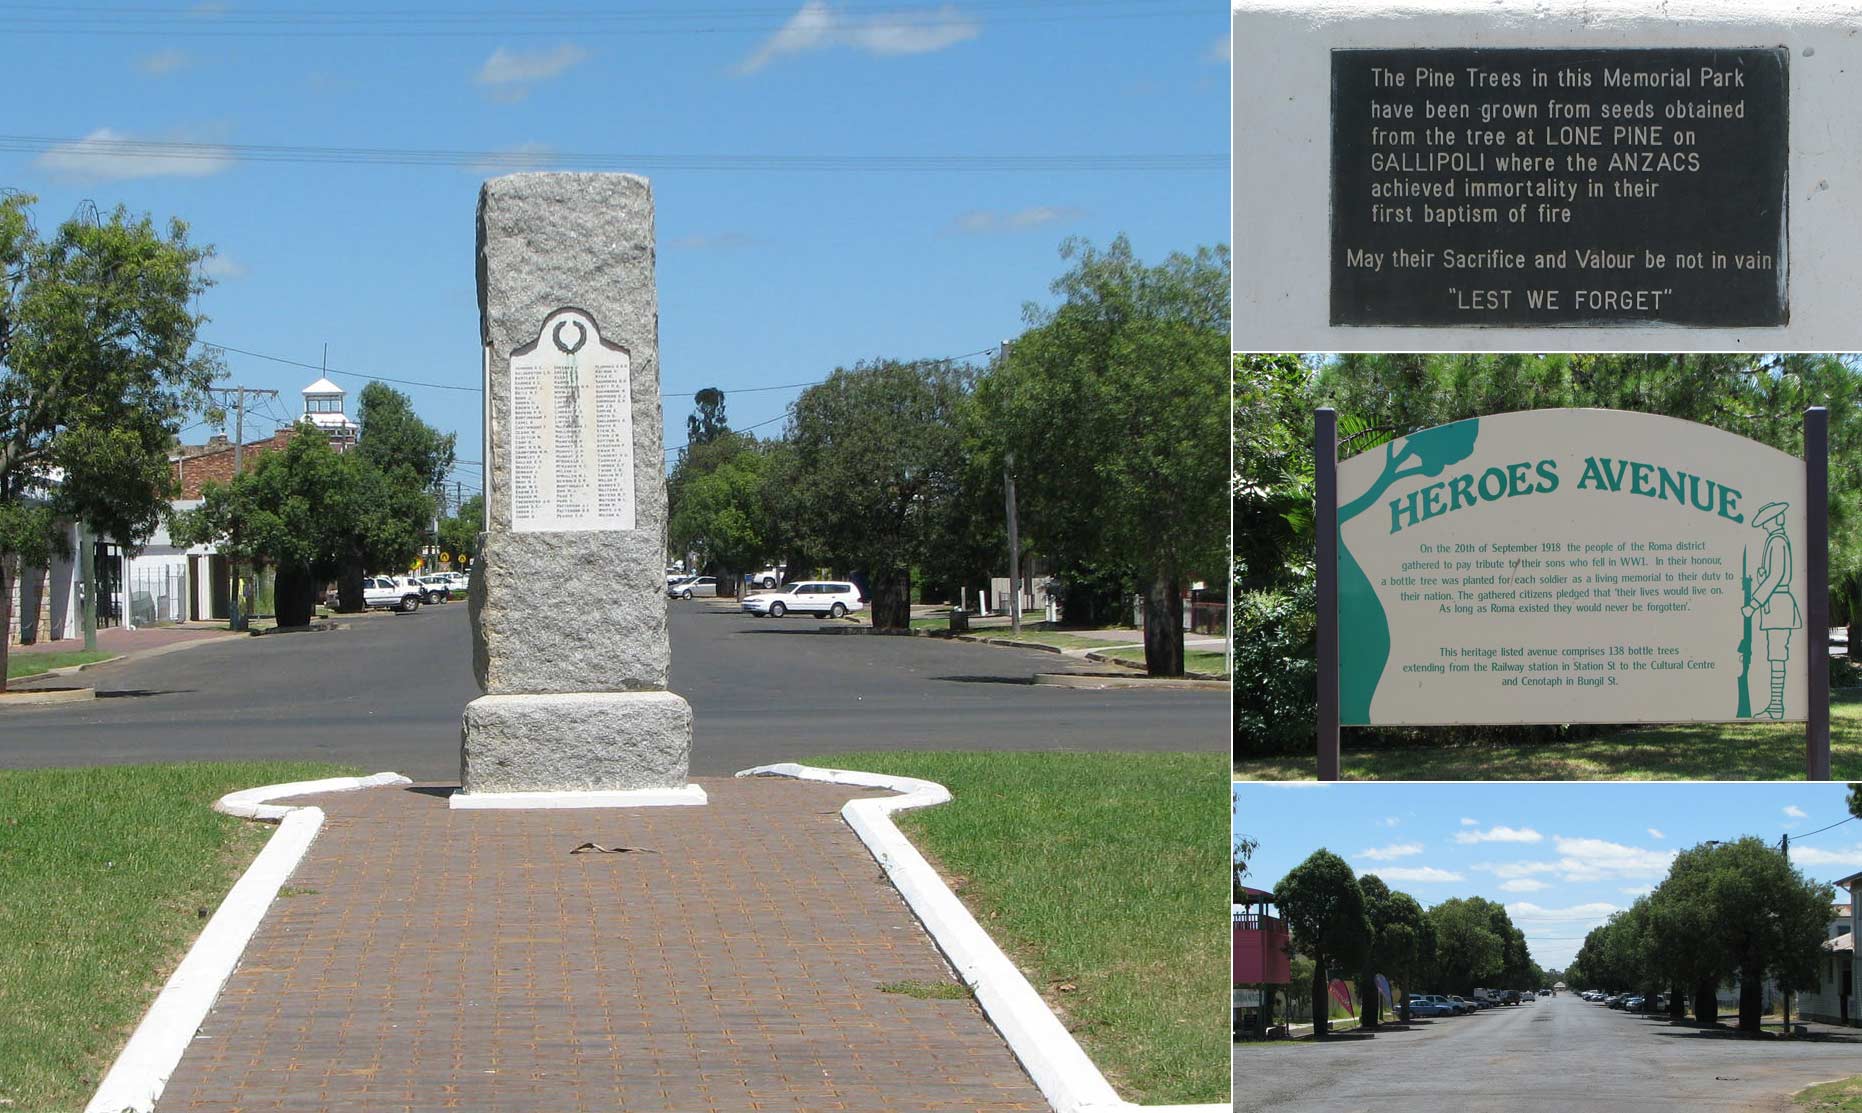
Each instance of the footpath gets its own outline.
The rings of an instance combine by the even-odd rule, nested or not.
[[[275,900],[157,1103],[157,1113],[319,1109],[733,1111],[1018,1111],[1050,1108],[970,997],[923,995],[957,987],[938,951],[837,810],[866,789],[773,779],[698,778],[711,801],[703,807],[511,811],[449,810],[446,787],[383,787],[288,800],[322,807],[329,818],[285,891]],[[614,852],[574,851],[590,841]]]

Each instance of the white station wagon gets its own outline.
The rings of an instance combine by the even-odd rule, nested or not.
[[[819,617],[839,618],[865,608],[857,586],[845,581],[805,581],[784,586],[774,591],[761,592],[747,596],[741,602],[741,610],[759,616],[781,617],[791,611],[811,613]]]

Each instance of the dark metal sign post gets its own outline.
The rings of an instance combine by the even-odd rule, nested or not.
[[[1332,408],[1321,408],[1315,411],[1315,494],[1318,511],[1315,515],[1317,573],[1317,700],[1318,780],[1338,780],[1341,774],[1338,575],[1337,416]]]
[[[1809,551],[1806,555],[1807,641],[1814,655],[1808,667],[1809,699],[1806,741],[1807,779],[1828,780],[1831,774],[1829,687],[1828,522],[1828,413],[1825,407],[1810,407],[1804,414],[1804,445],[1806,468],[1806,516]]]

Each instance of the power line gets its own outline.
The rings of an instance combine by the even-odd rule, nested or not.
[[[1788,835],[1793,842],[1801,841],[1811,836],[1822,833],[1855,821],[1859,817],[1855,816],[1850,817],[1803,834]]]
[[[891,155],[781,155],[550,153],[527,151],[461,150],[210,143],[120,138],[0,135],[0,151],[116,156],[192,160],[317,164],[463,167],[486,172],[550,167],[589,170],[722,172],[1051,173],[1161,172],[1166,173],[1227,171],[1227,154]]]
[[[627,12],[600,10],[438,12],[406,10],[361,11],[297,10],[213,13],[129,7],[70,8],[45,5],[2,5],[10,32],[45,35],[75,32],[123,37],[183,34],[200,38],[343,37],[485,37],[572,35],[578,37],[763,34],[791,26],[794,14],[786,8],[661,9]],[[1040,24],[1211,16],[1208,6],[1174,3],[1119,3],[1114,0],[1072,0],[1037,4],[967,4],[964,10],[930,15],[844,5],[842,13],[862,29],[880,32],[957,29],[976,26],[964,16],[993,9],[991,25]]]
[[[419,381],[401,379],[367,373],[343,371],[324,366],[202,340],[203,346],[288,365],[319,371],[326,374],[356,378],[371,379],[389,383],[427,388],[482,393],[482,387]]]

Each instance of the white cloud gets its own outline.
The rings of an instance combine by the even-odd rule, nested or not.
[[[1834,866],[1852,869],[1862,869],[1862,843],[1847,847],[1831,849],[1793,845],[1790,850],[1791,862],[1801,866]]]
[[[1656,839],[1664,839],[1665,835],[1661,830],[1650,826],[1647,831],[1650,836]]]
[[[1462,817],[1459,822],[1462,827],[1469,827],[1478,826],[1478,821],[1472,818]]]
[[[1622,894],[1633,897],[1642,896],[1652,893],[1653,886],[1643,885],[1645,886],[1626,887],[1619,889]]]
[[[481,66],[474,79],[477,84],[492,87],[495,95],[508,100],[523,99],[532,84],[559,76],[588,58],[588,52],[580,46],[566,43],[556,47],[525,50],[512,50],[501,46],[495,49]]]
[[[1541,891],[1550,887],[1547,883],[1527,878],[1505,881],[1498,887],[1501,891],[1523,893]]]
[[[1474,868],[1504,879],[1522,878],[1542,874],[1553,874],[1565,882],[1578,883],[1612,880],[1636,880],[1660,878],[1666,873],[1677,853],[1673,850],[1655,850],[1634,847],[1598,839],[1554,836],[1554,845],[1561,856],[1555,860],[1522,861],[1478,864]]]
[[[1056,223],[1075,221],[1086,215],[1084,210],[1068,206],[1039,205],[1012,211],[973,210],[957,215],[951,227],[953,231],[974,234],[983,234],[1016,231]]]
[[[1529,902],[1516,902],[1505,906],[1510,918],[1524,930],[1524,924],[1562,924],[1601,921],[1619,910],[1617,906],[1604,902],[1593,902],[1562,908],[1545,908]]]
[[[1800,819],[1807,817],[1807,813],[1800,808],[1794,805],[1787,805],[1782,810],[1784,815],[1791,818]]]
[[[667,240],[666,244],[669,248],[685,250],[732,250],[753,246],[760,242],[754,237],[742,233],[726,232],[688,235]]]
[[[554,148],[546,143],[528,142],[494,151],[467,166],[468,172],[479,174],[500,174],[531,170],[545,169],[552,163],[555,153]]]
[[[167,49],[139,57],[135,64],[144,74],[155,77],[164,77],[188,67],[192,61],[191,57],[184,51],[177,49]]]
[[[207,277],[220,281],[242,278],[248,274],[248,268],[229,256],[221,254],[216,254],[202,263],[201,270]]]
[[[1397,867],[1375,871],[1379,877],[1387,882],[1420,883],[1438,883],[1459,882],[1465,880],[1461,874],[1432,867]]]
[[[1505,826],[1495,826],[1485,831],[1474,830],[1458,832],[1454,837],[1456,842],[1462,844],[1473,844],[1491,842],[1535,843],[1542,841],[1543,837],[1539,832],[1530,828],[1515,829]]]
[[[1400,825],[1401,821],[1399,817],[1389,816],[1382,820],[1383,825],[1390,828],[1394,828]]]
[[[1633,847],[1595,838],[1572,838],[1557,836],[1554,841],[1561,858],[1556,862],[1559,875],[1568,882],[1579,882],[1620,879],[1632,880],[1660,877],[1666,873],[1676,855],[1674,850],[1661,851]]]
[[[1229,65],[1231,60],[1231,34],[1225,33],[1211,41],[1205,49],[1203,55],[1203,60],[1210,64]]]
[[[156,146],[105,126],[78,140],[55,145],[39,155],[33,162],[36,167],[62,177],[91,181],[125,180],[158,177],[203,177],[222,172],[233,165],[234,159],[226,148],[208,144],[191,144],[185,147]]]
[[[870,55],[889,56],[929,53],[945,49],[980,36],[980,25],[949,4],[933,9],[898,10],[867,15],[853,15],[835,11],[825,0],[806,0],[786,24],[735,67],[739,75],[755,73],[779,57],[845,46]]]
[[[1423,853],[1424,847],[1421,843],[1390,844],[1380,848],[1372,848],[1361,851],[1356,857],[1373,861],[1389,861],[1399,858]]]
[[[1526,877],[1537,874],[1558,872],[1559,863],[1546,861],[1518,861],[1509,863],[1482,863],[1472,867],[1478,870],[1492,873],[1501,878],[1515,878]]]

